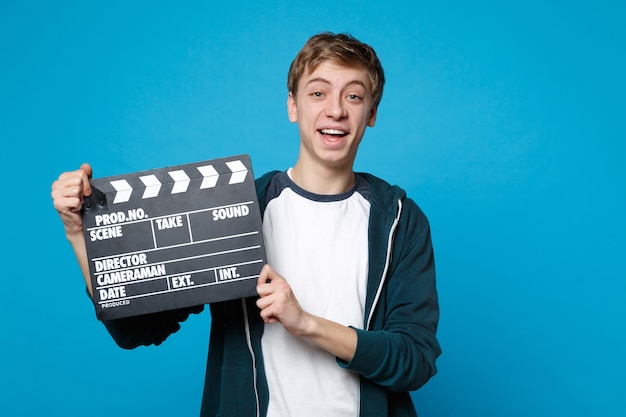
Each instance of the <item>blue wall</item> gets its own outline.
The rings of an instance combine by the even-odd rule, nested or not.
[[[0,131],[2,142],[3,281],[1,299],[0,411],[4,415],[122,416],[141,415],[197,415],[202,391],[210,315],[195,316],[162,346],[128,351],[118,349],[97,321],[49,196],[51,182],[61,173],[89,160],[99,177],[249,152],[257,175],[272,168],[285,169],[295,162],[297,131],[287,120],[285,79],[290,60],[310,35],[323,30],[348,31],[377,48],[389,78],[376,126],[367,132],[356,166],[404,186],[430,217],[436,253],[442,313],[439,336],[444,350],[436,377],[413,396],[421,417],[496,416],[626,416],[625,354],[626,238],[626,105],[626,39],[624,2],[613,1],[441,2],[318,1],[296,6],[297,2],[232,2],[220,7],[204,2],[160,2],[3,2],[0,6]]]

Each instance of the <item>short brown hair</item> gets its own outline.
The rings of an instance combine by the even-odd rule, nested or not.
[[[330,60],[349,67],[361,67],[368,71],[371,83],[371,91],[374,107],[377,107],[381,99],[385,80],[383,68],[373,48],[366,44],[361,42],[349,34],[336,34],[329,32],[324,32],[311,37],[305,44],[291,64],[288,75],[287,86],[288,90],[295,98],[299,81],[303,74],[314,71],[322,62]]]

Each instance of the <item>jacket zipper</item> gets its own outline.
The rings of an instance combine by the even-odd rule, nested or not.
[[[402,203],[401,199],[398,199],[398,208],[396,216],[392,225],[390,229],[388,238],[387,247],[386,259],[383,272],[380,281],[371,309],[370,309],[366,326],[365,330],[369,330],[372,318],[381,294],[384,283],[386,279],[389,266],[391,258],[392,246],[395,234],[395,231],[399,222],[400,217],[402,210]]]
[[[256,359],[254,354],[254,350],[252,346],[250,330],[247,308],[245,299],[241,299],[242,304],[244,319],[244,326],[247,346],[251,356],[252,362],[253,382],[255,398],[256,408],[256,416],[260,417],[260,403],[257,385],[257,376]]]

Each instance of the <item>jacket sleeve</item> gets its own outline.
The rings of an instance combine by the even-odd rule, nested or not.
[[[357,329],[358,340],[355,355],[349,363],[338,362],[339,364],[362,375],[366,378],[393,391],[407,391],[416,390],[428,381],[436,372],[436,358],[442,353],[436,337],[439,315],[438,297],[436,287],[434,258],[428,221],[419,208],[410,200],[405,200],[404,212],[397,227],[392,252],[392,259],[377,303],[373,315],[369,330]]]
[[[128,349],[132,349],[142,345],[158,345],[165,341],[168,336],[180,329],[180,323],[185,321],[192,314],[196,314],[203,311],[204,307],[203,305],[191,307],[119,319],[103,321],[103,323],[114,340],[121,348]]]

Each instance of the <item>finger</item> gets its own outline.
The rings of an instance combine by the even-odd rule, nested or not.
[[[81,206],[83,202],[82,185],[78,179],[74,177],[74,178],[63,180],[57,180],[53,185],[51,194],[55,208],[61,212],[74,211]]]
[[[91,186],[90,181],[92,177],[92,170],[91,166],[87,163],[83,163],[80,168],[80,170],[84,174],[83,183],[83,195],[87,196],[91,195]]]
[[[87,164],[83,164],[80,169],[62,173],[53,184],[53,189],[59,189],[75,187],[79,187],[78,191],[84,195],[91,195],[91,190],[90,181],[92,172],[91,167]]]
[[[55,209],[62,214],[75,213],[81,210],[84,199],[85,191],[87,187],[87,193],[90,193],[89,176],[91,172],[91,167],[87,164],[83,164],[79,170],[62,173],[57,180],[53,182],[51,194]]]
[[[269,315],[265,315],[261,314],[261,317],[264,322],[270,324],[274,323],[278,323],[279,321],[275,316]]]
[[[82,208],[83,200],[75,196],[66,197],[60,196],[62,197],[53,197],[53,203],[54,207],[59,213],[64,214],[72,212],[73,213],[79,212]]]
[[[271,282],[271,274],[273,273],[273,269],[272,268],[269,264],[265,264],[262,269],[257,280],[257,286],[259,286],[266,283]]]
[[[274,291],[271,285],[272,279],[272,275],[274,274],[273,270],[269,264],[266,264],[262,269],[257,280],[257,284],[256,288],[257,292],[260,297],[265,297],[269,295]]]
[[[81,165],[80,170],[84,171],[90,180],[92,177],[92,168],[89,163],[84,163],[82,164]]]
[[[266,309],[270,306],[272,301],[270,300],[266,297],[265,298],[261,297],[262,298],[257,299],[256,303],[257,307],[261,310],[265,310]]]
[[[267,304],[262,302],[260,304],[262,305],[266,305],[266,306],[262,308],[260,306],[260,316],[264,322],[269,323],[275,323],[280,321],[274,313],[271,303]],[[257,306],[259,303],[257,300]],[[261,298],[259,301],[262,300]]]
[[[257,293],[261,298],[270,296],[271,294],[275,292],[275,287],[270,283],[260,282],[262,283],[258,283],[256,289]]]

